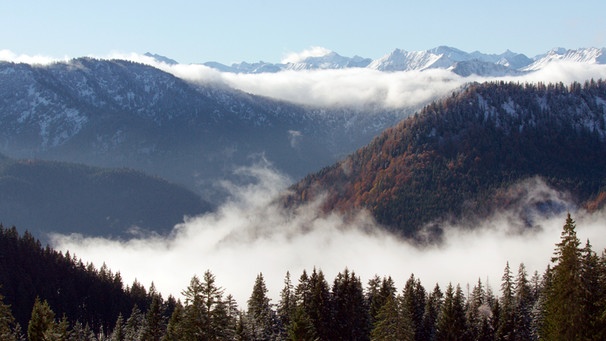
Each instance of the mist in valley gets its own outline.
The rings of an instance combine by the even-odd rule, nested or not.
[[[280,193],[286,189],[291,181],[266,163],[239,169],[255,179],[254,183],[240,187],[228,183],[224,184],[232,195],[217,211],[197,217],[190,217],[175,227],[169,236],[139,235],[127,240],[92,238],[81,235],[51,235],[52,246],[58,250],[67,251],[98,267],[104,263],[114,272],[119,271],[126,284],[131,284],[135,279],[147,287],[153,283],[161,293],[179,298],[193,275],[201,276],[207,269],[216,275],[218,284],[235,297],[241,307],[245,307],[257,275],[262,272],[269,290],[268,294],[276,304],[288,270],[295,285],[303,270],[321,269],[330,283],[338,273],[347,268],[354,271],[364,283],[376,275],[392,277],[400,291],[409,275],[414,274],[427,289],[438,283],[444,289],[449,282],[472,286],[480,279],[498,293],[501,278],[506,262],[515,271],[520,263],[524,263],[529,274],[538,271],[541,275],[549,263],[566,217],[566,211],[544,214],[530,209],[536,202],[547,200],[572,209],[580,241],[591,240],[594,250],[603,250],[606,244],[602,236],[606,222],[606,212],[589,213],[574,208],[565,195],[548,187],[539,179],[532,179],[519,185],[527,189],[518,202],[519,206],[496,212],[487,219],[443,223],[444,233],[441,241],[422,246],[405,240],[377,225],[367,212],[361,211],[354,215],[324,214],[318,209],[320,201],[293,210],[285,209],[279,202]]]

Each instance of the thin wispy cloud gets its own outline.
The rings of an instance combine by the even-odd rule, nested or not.
[[[303,61],[308,58],[313,57],[321,57],[326,55],[332,52],[332,51],[323,47],[315,46],[300,52],[290,52],[280,61],[285,64],[288,63],[298,63]]]

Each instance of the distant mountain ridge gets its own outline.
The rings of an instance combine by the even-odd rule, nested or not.
[[[447,219],[482,218],[496,210],[517,207],[523,219],[532,227],[533,216],[570,209],[544,192],[523,205],[520,198],[528,193],[539,180],[555,189],[570,194],[574,205],[590,207],[603,204],[606,188],[606,82],[601,80],[566,85],[495,83],[471,84],[463,91],[429,105],[418,113],[382,133],[369,144],[337,163],[308,176],[293,186],[285,201],[291,205],[325,196],[324,210],[346,212],[362,208],[369,210],[379,223],[406,236],[416,238],[423,228],[439,235],[441,223]]]
[[[222,86],[194,84],[148,65],[122,60],[101,60],[90,58],[79,58],[70,61],[44,65],[35,65],[0,62],[0,151],[13,158],[42,159],[81,163],[105,167],[129,167],[187,186],[215,204],[220,200],[221,180],[239,181],[232,173],[237,167],[248,166],[253,162],[251,158],[268,159],[277,168],[295,179],[332,162],[370,141],[377,133],[394,124],[407,114],[404,110],[379,110],[371,114],[366,110],[307,107],[248,94]]]
[[[486,54],[476,51],[469,53],[449,46],[438,46],[440,47],[422,51],[409,51],[397,49],[375,60],[356,56],[351,58],[342,56],[335,52],[331,51],[322,56],[308,57],[295,63],[269,63],[265,62],[251,63],[236,63],[229,66],[215,62],[206,62],[205,65],[223,72],[240,73],[272,73],[290,70],[313,70],[359,68],[368,68],[388,72],[436,69],[448,69],[464,77],[474,74],[481,76],[495,76],[518,75],[526,72],[535,71],[554,61],[569,61],[598,64],[606,64],[606,48],[584,48],[573,50],[558,48],[532,58],[525,55],[507,50],[500,54]]]
[[[110,236],[116,238],[131,237],[130,229],[166,234],[171,231],[173,226],[182,222],[185,216],[193,216],[208,212],[212,206],[204,202],[193,192],[159,178],[129,169],[116,169],[102,168],[70,163],[34,160],[13,160],[0,155],[0,222],[9,226],[18,226],[22,231],[28,230],[39,238],[46,238],[49,232],[69,234],[80,233],[90,236]]]

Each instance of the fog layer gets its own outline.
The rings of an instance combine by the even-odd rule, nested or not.
[[[263,272],[271,297],[276,304],[286,272],[290,271],[294,284],[304,269],[321,268],[330,284],[337,273],[347,268],[356,272],[365,284],[375,274],[392,276],[400,290],[412,272],[430,289],[436,282],[445,287],[449,282],[474,285],[480,277],[497,291],[506,261],[515,269],[523,261],[529,272],[543,272],[549,262],[563,226],[566,212],[547,218],[533,216],[533,229],[521,229],[525,222],[520,221],[520,208],[499,212],[479,224],[461,223],[446,228],[443,241],[440,245],[418,247],[386,232],[375,224],[366,212],[359,212],[356,217],[345,219],[337,214],[323,215],[316,209],[319,203],[313,203],[294,212],[287,211],[273,201],[290,181],[266,164],[239,170],[257,178],[254,184],[239,188],[226,183],[234,196],[214,213],[186,219],[185,223],[175,226],[171,236],[140,236],[127,241],[85,237],[80,235],[54,235],[51,239],[55,248],[75,254],[86,262],[92,262],[98,267],[105,262],[114,272],[119,271],[127,285],[136,279],[147,287],[152,283],[163,293],[179,297],[194,274],[201,276],[206,269],[216,274],[218,284],[235,297],[243,308],[250,295],[256,275]],[[589,237],[598,252],[606,246],[603,235],[606,218],[604,212],[589,214],[579,211],[573,213],[581,241]],[[536,187],[527,193],[528,200],[519,200],[522,204],[533,201],[536,194],[552,196],[554,200],[561,201],[563,197],[537,180],[523,185]]]

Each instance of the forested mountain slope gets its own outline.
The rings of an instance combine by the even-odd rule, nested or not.
[[[147,309],[152,299],[142,285],[136,282],[126,286],[122,281],[121,275],[113,272],[103,265],[98,269],[91,263],[85,264],[73,255],[63,254],[48,247],[43,248],[40,242],[29,233],[19,234],[16,228],[5,228],[0,224],[0,295],[4,297],[4,303],[10,304],[13,316],[26,332],[36,297],[46,301],[53,307],[58,322],[63,316],[73,323],[77,321],[81,327],[85,326],[97,332],[112,328],[119,314],[128,317],[134,305],[138,305],[139,309]]]
[[[0,222],[28,230],[40,238],[44,238],[46,233],[52,232],[69,233],[81,233],[86,235],[123,237],[128,235],[127,230],[135,226],[160,233],[167,233],[176,224],[182,222],[185,215],[195,215],[206,212],[212,207],[206,203],[195,193],[165,180],[126,168],[114,169],[88,166],[63,162],[32,160],[16,160],[3,157],[0,161]]]
[[[594,206],[600,204],[599,193],[606,184],[606,81],[592,81],[582,84],[532,84],[496,83],[474,84],[444,100],[429,105],[416,114],[384,132],[369,144],[334,165],[306,177],[292,188],[293,192],[286,199],[290,202],[305,202],[326,193],[324,209],[346,211],[358,208],[367,208],[380,223],[407,236],[414,236],[418,230],[427,224],[448,217],[460,218],[472,213],[477,216],[485,215],[497,208],[515,204],[515,197],[522,193],[512,193],[511,186],[529,178],[539,177],[555,189],[569,193],[576,204],[583,204],[591,200]],[[548,200],[535,202],[538,212],[561,209]]]

